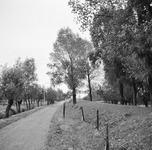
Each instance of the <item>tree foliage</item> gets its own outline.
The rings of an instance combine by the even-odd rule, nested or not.
[[[14,67],[10,68],[6,67],[4,68],[3,68],[1,76],[1,90],[4,98],[8,99],[8,105],[6,109],[6,117],[10,116],[9,115],[9,109],[10,109],[12,105],[14,100],[16,100],[17,97],[20,97],[23,90],[23,86],[24,84],[23,80],[23,76],[22,72],[20,68]]]
[[[9,115],[9,111],[14,102],[15,102],[17,107],[17,111],[20,112],[20,106],[22,102],[23,98],[26,102],[27,98],[29,101],[29,109],[30,107],[30,103],[33,96],[34,88],[34,81],[36,81],[36,76],[35,69],[36,71],[35,63],[33,58],[29,59],[27,59],[23,62],[18,58],[14,65],[11,67],[4,66],[2,69],[0,77],[0,85],[1,97],[8,100],[8,105],[6,109],[6,117],[10,116]]]
[[[70,0],[69,4],[72,8],[72,11],[77,14],[78,20],[83,28],[87,27],[90,31],[92,40],[96,51],[91,59],[95,62],[97,60],[102,59],[104,63],[105,72],[107,80],[109,84],[115,86],[120,90],[121,102],[123,105],[124,101],[124,86],[132,86],[133,92],[133,103],[136,104],[136,96],[139,89],[141,88],[138,83],[142,83],[143,86],[145,82],[149,87],[149,93],[152,101],[152,91],[151,62],[152,58],[151,51],[151,31],[152,26],[151,22],[152,16],[152,4],[151,0],[144,1],[140,0],[126,0],[122,1],[118,0],[113,0],[105,1],[107,0],[100,1],[96,0],[92,1],[93,0],[78,1],[74,1]]]
[[[53,88],[48,88],[46,92],[46,96],[47,104],[53,104],[55,100],[56,102],[57,100],[57,91],[52,89]]]
[[[85,78],[85,73],[81,72],[81,63],[82,65],[84,61],[85,45],[83,39],[80,38],[78,34],[74,34],[69,28],[62,28],[58,33],[58,35],[56,41],[53,46],[54,48],[54,52],[50,53],[50,62],[48,65],[49,69],[50,67],[50,71],[48,74],[50,75],[51,79],[52,82],[56,84],[64,83],[68,85],[68,86],[73,92],[73,103],[76,103],[76,89],[79,85],[81,83],[81,79]]]
[[[37,81],[37,76],[35,72],[36,72],[35,60],[32,58],[26,58],[28,59],[24,59],[26,60],[24,61],[22,66],[24,79],[24,98],[26,102],[27,106],[27,109],[30,109],[30,97],[31,99],[30,88],[31,90],[34,85],[34,82]]]

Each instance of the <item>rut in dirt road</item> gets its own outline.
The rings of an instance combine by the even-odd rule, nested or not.
[[[53,105],[48,106],[20,120],[5,127],[0,130],[0,150],[45,150],[45,147],[51,119],[52,119],[53,115],[57,109],[57,108],[63,104],[63,102],[60,102]]]

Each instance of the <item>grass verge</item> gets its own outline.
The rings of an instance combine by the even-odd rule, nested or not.
[[[132,106],[124,106],[120,105],[106,104],[99,102],[93,102],[84,101],[78,102],[75,106],[71,103],[66,103],[66,117],[64,120],[62,116],[63,109],[60,107],[55,114],[51,123],[50,130],[48,138],[48,150],[104,150],[105,143],[106,123],[110,124],[109,125],[109,134],[110,150],[152,150],[152,108],[144,108]],[[98,109],[99,111],[99,130],[96,129],[96,115]],[[82,119],[80,107],[83,107],[84,111],[85,118],[85,122],[82,121]]]
[[[0,120],[0,129],[1,129],[8,125],[21,119],[24,118],[29,115],[45,107],[46,106],[39,106],[41,107],[36,107],[30,110],[20,113],[19,113],[15,115],[10,116],[9,118],[1,119]]]

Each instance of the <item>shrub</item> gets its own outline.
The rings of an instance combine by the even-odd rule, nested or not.
[[[82,98],[84,100],[89,100],[89,96],[88,95]]]
[[[103,90],[99,89],[101,90],[99,91],[98,92],[100,96],[103,100],[103,101],[108,102],[115,104],[117,104],[119,99],[119,94],[117,90],[110,88]]]

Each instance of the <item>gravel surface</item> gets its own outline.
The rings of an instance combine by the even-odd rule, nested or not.
[[[46,107],[24,118],[5,127],[0,130],[0,150],[46,150],[46,146],[47,137],[51,120],[55,112],[58,108],[60,106],[64,103],[62,102],[58,102],[58,103]]]

